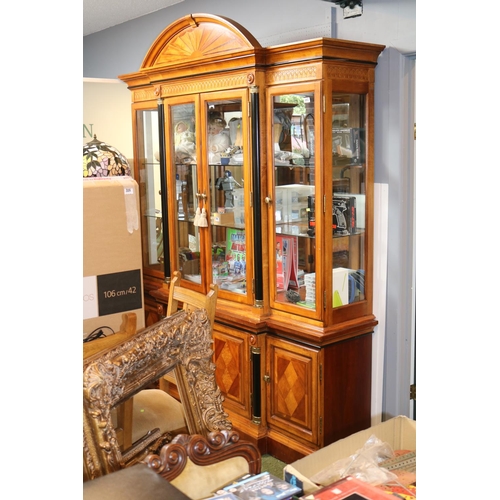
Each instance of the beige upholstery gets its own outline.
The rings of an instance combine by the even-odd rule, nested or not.
[[[186,431],[187,427],[182,406],[177,400],[162,390],[158,389],[145,389],[136,394],[133,398],[132,424],[132,442],[136,441],[145,435],[151,430],[158,427],[162,433],[182,430]],[[117,420],[116,411],[112,411],[113,425],[117,426]]]
[[[242,457],[235,457],[214,464],[201,466],[194,464],[189,458],[184,470],[181,475],[169,481],[192,500],[198,500],[209,497],[218,489],[237,478],[249,473],[249,465],[246,459]]]

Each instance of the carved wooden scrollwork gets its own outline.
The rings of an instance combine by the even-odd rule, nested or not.
[[[181,311],[140,332],[113,348],[102,352],[84,360],[83,383],[84,425],[84,464],[89,480],[131,464],[138,455],[143,456],[160,443],[163,437],[153,432],[145,436],[122,454],[111,418],[111,409],[157,380],[169,370],[174,369],[189,432],[193,434],[207,435],[211,432],[232,428],[222,405],[223,397],[215,381],[215,366],[212,362],[212,348],[211,324],[204,309],[199,309],[191,312]]]
[[[160,475],[170,481],[180,475],[186,466],[188,458],[195,464],[202,466],[217,463],[233,457],[244,457],[249,464],[249,472],[253,474],[260,472],[261,468],[261,456],[256,446],[247,441],[241,441],[239,435],[236,431],[223,430],[210,433],[206,436],[181,434],[175,437],[172,442],[164,446],[158,454],[151,454],[146,457],[143,462]]]

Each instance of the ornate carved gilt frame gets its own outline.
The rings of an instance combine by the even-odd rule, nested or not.
[[[149,385],[169,371],[174,369],[189,432],[206,436],[212,431],[231,430],[231,424],[222,408],[223,397],[215,381],[215,367],[213,360],[211,324],[204,309],[198,309],[191,312],[181,311],[143,330],[124,342],[84,360],[83,373],[84,475],[85,479],[93,479],[135,463],[152,449],[151,445],[158,445],[159,431],[147,435],[122,454],[111,418],[111,409]]]

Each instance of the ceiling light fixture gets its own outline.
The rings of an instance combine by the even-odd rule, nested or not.
[[[344,19],[361,16],[363,12],[363,4],[362,0],[323,0],[336,5],[343,9],[343,15]]]

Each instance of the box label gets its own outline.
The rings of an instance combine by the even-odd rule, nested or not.
[[[97,297],[99,316],[103,316],[142,308],[141,271],[139,269],[114,273],[97,276]]]

